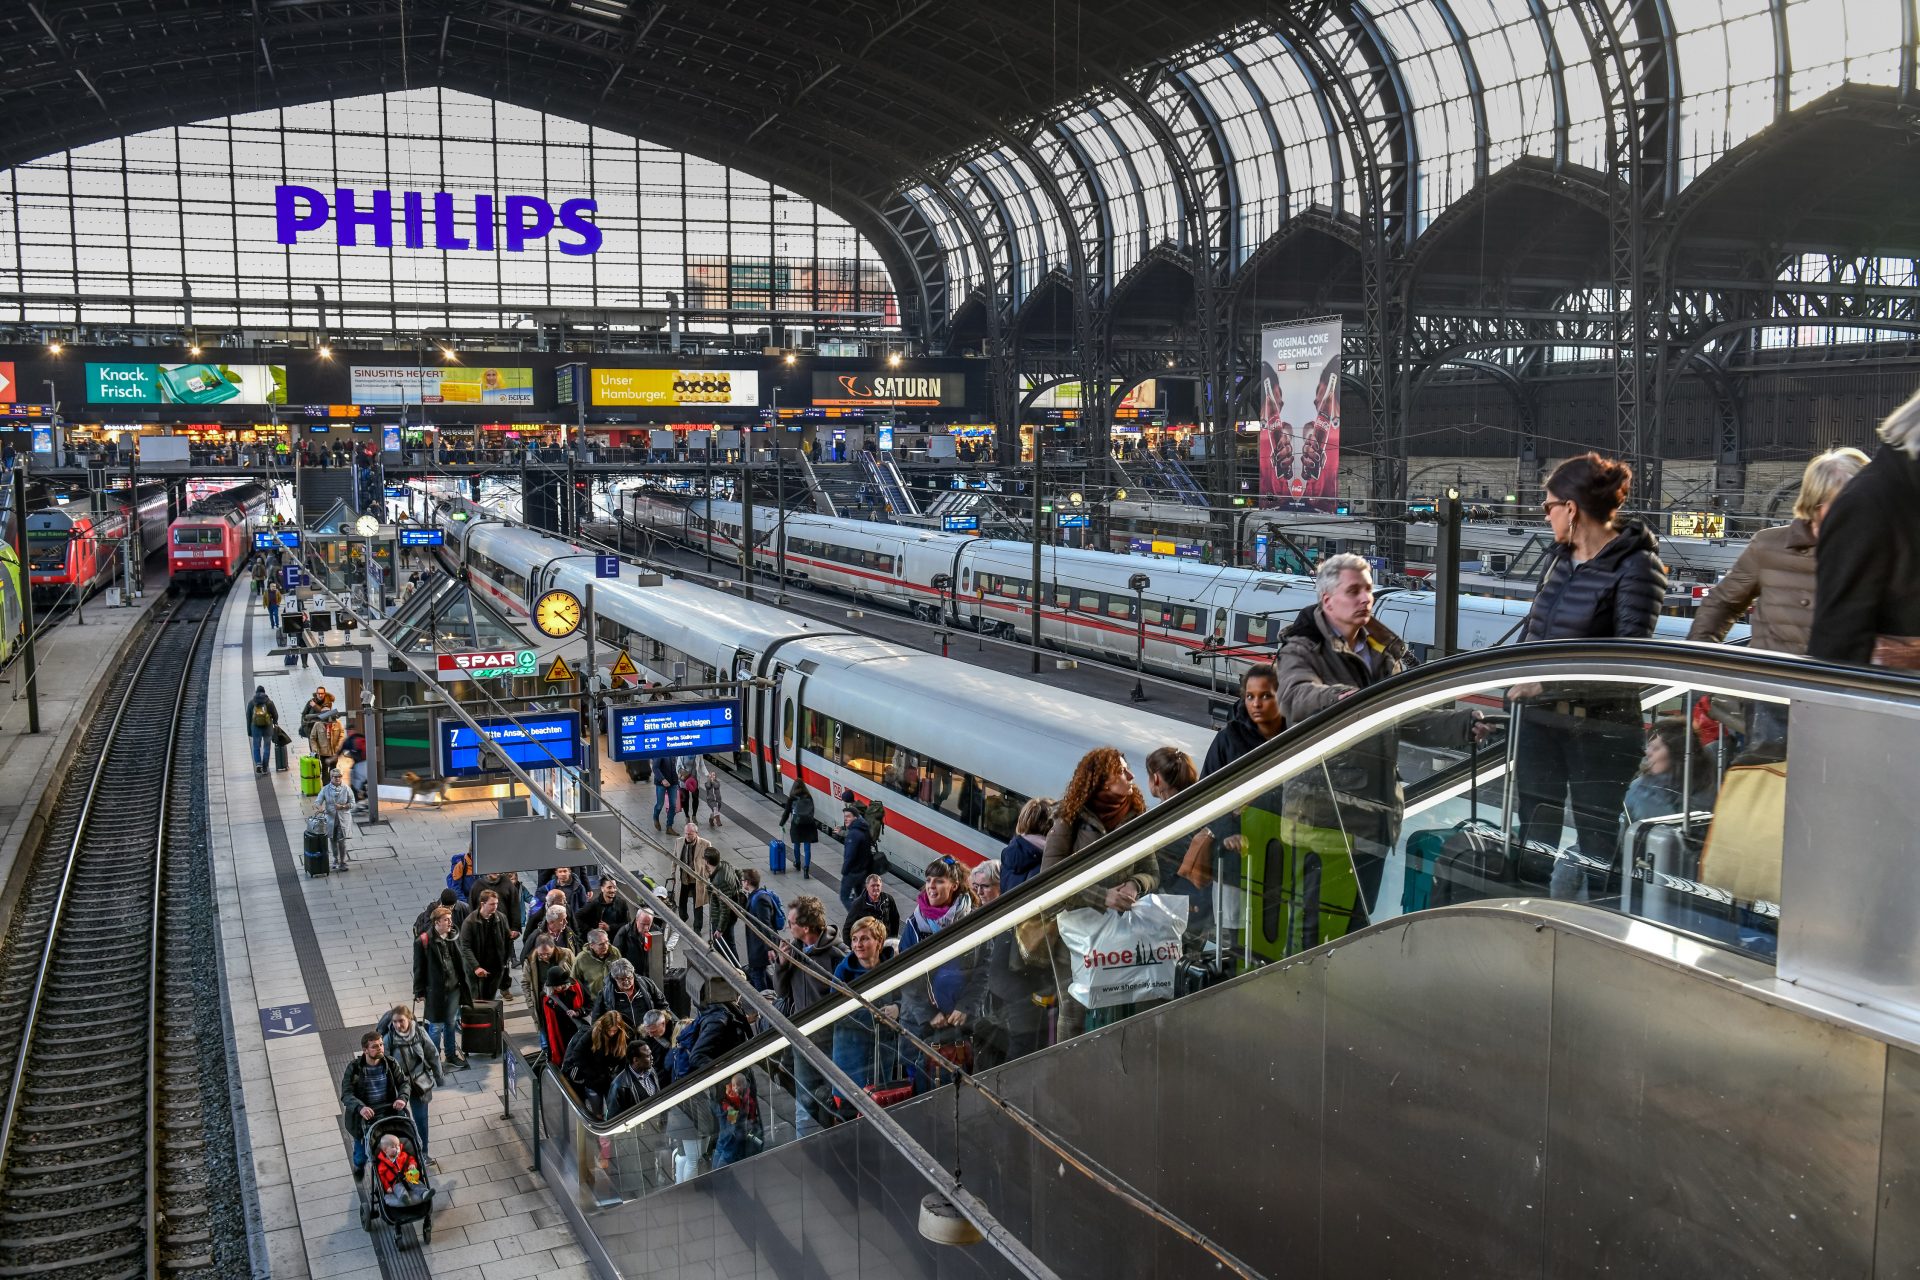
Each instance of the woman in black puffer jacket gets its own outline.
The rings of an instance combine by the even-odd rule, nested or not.
[[[1640,705],[1632,694],[1526,685],[1510,690],[1519,718],[1517,786],[1520,836],[1560,848],[1564,808],[1570,799],[1583,864],[1564,857],[1554,863],[1552,896],[1584,900],[1618,891],[1618,875],[1598,869],[1614,862],[1618,818],[1627,788],[1635,774],[1644,738]],[[1642,639],[1652,636],[1668,582],[1653,535],[1640,522],[1616,518],[1633,478],[1627,465],[1590,453],[1564,461],[1548,478],[1543,505],[1554,536],[1522,640],[1589,639]]]

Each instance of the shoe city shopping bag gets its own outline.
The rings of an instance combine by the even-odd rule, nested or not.
[[[1129,911],[1081,909],[1064,912],[1058,917],[1058,933],[1072,960],[1071,995],[1088,1009],[1097,1009],[1150,999],[1172,998],[1188,908],[1187,899],[1168,895],[1148,895],[1137,900]]]

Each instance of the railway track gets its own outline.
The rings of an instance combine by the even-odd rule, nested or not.
[[[95,1278],[213,1275],[221,1218],[209,1169],[203,1093],[210,1063],[225,1064],[217,1045],[200,1045],[195,1020],[205,960],[192,946],[192,931],[210,907],[192,898],[197,821],[194,789],[207,705],[207,638],[221,602],[185,600],[154,626],[137,658],[122,668],[83,737],[0,955],[0,1072],[7,1089],[0,1118],[0,1275]]]

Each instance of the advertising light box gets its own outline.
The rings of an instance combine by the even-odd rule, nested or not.
[[[592,404],[601,407],[757,407],[759,375],[757,370],[698,369],[592,369],[590,373]]]
[[[863,406],[952,407],[963,406],[966,401],[965,374],[957,372],[933,374],[850,373],[815,372],[812,376],[812,403],[817,406],[859,407]]]
[[[352,366],[349,372],[351,395],[356,404],[388,406],[426,404],[526,406],[534,405],[533,372],[530,368],[487,366],[463,367]]]
[[[613,761],[693,754],[737,752],[741,748],[740,709],[736,699],[707,702],[664,703],[612,708],[609,736]]]
[[[87,403],[153,405],[286,404],[286,366],[278,365],[87,363]]]
[[[578,711],[527,714],[516,718],[492,718],[478,720],[482,733],[477,733],[462,720],[450,718],[437,721],[436,743],[444,777],[473,777],[506,772],[504,767],[487,767],[482,752],[483,743],[490,740],[506,757],[530,771],[578,764],[581,754],[581,723]]]

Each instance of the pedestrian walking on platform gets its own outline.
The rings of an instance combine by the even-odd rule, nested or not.
[[[431,912],[429,928],[415,939],[413,974],[413,997],[422,1004],[428,1035],[438,1039],[447,1066],[458,1067],[466,1064],[457,1049],[457,1033],[462,1003],[472,1003],[473,990],[467,972],[458,936],[454,932],[451,908],[437,905]]]
[[[445,1083],[442,1054],[425,1028],[417,1022],[410,1006],[398,1005],[392,1009],[384,1042],[387,1057],[408,1101],[418,1140],[417,1156],[422,1162],[428,1159],[428,1131],[429,1105],[434,1087]],[[449,1056],[445,1060],[446,1065],[463,1066],[464,1060]]]
[[[506,915],[501,909],[501,896],[496,888],[479,889],[473,913],[461,924],[459,936],[462,968],[469,985],[483,1003],[510,989],[508,970],[512,957],[512,931]],[[537,993],[537,987],[529,987],[529,993]]]
[[[330,772],[328,785],[322,787],[316,798],[316,815],[323,821],[331,850],[334,870],[343,871],[348,868],[346,829],[354,798],[352,792],[345,784],[344,775],[337,769]]]
[[[257,686],[248,708],[248,727],[253,763],[257,774],[266,774],[273,745],[273,734],[278,725],[277,708],[263,686]]]
[[[378,1031],[369,1031],[362,1036],[361,1051],[352,1058],[343,1072],[339,1095],[348,1132],[354,1140],[351,1156],[353,1176],[357,1180],[363,1177],[368,1158],[365,1137],[366,1127],[383,1112],[402,1113],[409,1111],[409,1101],[396,1086],[392,1064],[386,1059],[384,1039]]]
[[[719,773],[703,756],[698,762],[698,767],[704,804],[708,811],[710,827],[717,828],[722,825],[722,797]]]
[[[280,609],[284,598],[282,590],[277,582],[268,579],[265,585],[262,598],[266,608],[270,623],[277,633],[280,629]]]
[[[268,567],[264,557],[255,557],[250,571],[251,579],[251,594],[255,600],[262,598]]]

